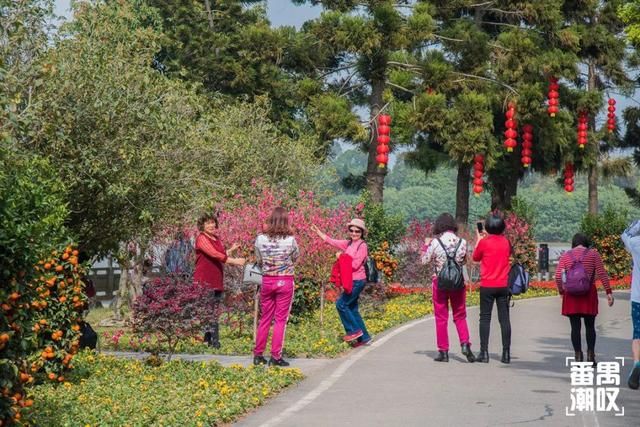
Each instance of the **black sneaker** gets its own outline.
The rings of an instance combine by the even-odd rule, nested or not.
[[[255,355],[253,359],[253,364],[257,366],[259,365],[263,365],[267,364],[267,360],[261,355]]]
[[[286,367],[290,365],[289,362],[288,362],[283,359],[282,358],[278,359],[271,358],[268,363],[269,366],[271,366]]]
[[[628,387],[635,390],[639,388],[640,384],[640,366],[636,365],[635,365],[628,379]]]

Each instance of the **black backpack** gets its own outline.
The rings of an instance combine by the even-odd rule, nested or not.
[[[371,256],[367,255],[367,256],[363,262],[366,278],[366,283],[377,283],[380,281],[380,277],[378,269],[377,269],[375,260]],[[358,246],[359,250],[361,243],[365,243],[363,239]],[[350,241],[349,245],[352,243]]]
[[[82,348],[96,349],[98,337],[97,333],[94,330],[88,322],[82,321],[80,324],[80,331],[81,335],[79,341],[79,347]]]
[[[454,250],[453,256],[450,256],[441,240],[437,238],[438,241],[444,251],[447,258],[441,270],[437,274],[438,283],[437,284],[439,290],[447,290],[451,291],[464,289],[464,280],[462,267],[457,263],[455,257],[462,241],[461,238]]]
[[[379,283],[379,273],[377,269],[375,260],[371,256],[367,256],[364,262],[364,266],[366,277],[367,283]]]

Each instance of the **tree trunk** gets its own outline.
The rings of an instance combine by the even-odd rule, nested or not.
[[[384,179],[387,172],[387,168],[379,168],[376,161],[377,151],[377,139],[378,135],[377,128],[377,120],[375,119],[383,106],[383,93],[385,85],[384,80],[372,80],[372,91],[370,101],[371,133],[371,142],[368,149],[368,163],[366,177],[366,188],[370,194],[371,200],[375,203],[383,203],[383,197]]]
[[[517,194],[518,179],[510,179],[505,182],[493,183],[493,190],[491,197],[492,202],[491,205],[492,210],[497,209],[503,211],[512,209],[512,200]]]
[[[205,6],[207,13],[209,22],[209,26],[212,31],[214,28],[214,23],[213,18],[211,5],[209,0],[204,0]]]
[[[456,211],[455,215],[456,221],[460,224],[466,225],[468,223],[469,215],[470,177],[471,167],[469,163],[458,162],[456,197]]]
[[[113,305],[114,317],[117,321],[121,321],[123,317],[123,306],[125,302],[128,298],[129,278],[129,267],[130,263],[128,258],[124,257],[117,257],[117,260],[120,267],[120,274],[119,285],[115,300]]]
[[[598,215],[598,167],[597,163],[588,166],[588,213],[592,215]]]
[[[595,146],[596,154],[592,164],[588,165],[588,213],[592,215],[597,215],[598,211],[598,162],[600,155],[598,141],[595,141]],[[592,91],[596,90],[596,70],[592,60],[588,62],[588,82],[587,91]],[[589,132],[593,134],[595,131],[595,116],[589,119]]]

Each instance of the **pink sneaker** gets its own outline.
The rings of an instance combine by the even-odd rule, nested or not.
[[[345,342],[349,342],[355,340],[363,335],[362,329],[351,334],[346,335],[342,338]]]

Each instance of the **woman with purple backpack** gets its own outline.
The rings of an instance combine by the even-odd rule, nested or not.
[[[569,317],[571,328],[571,339],[575,354],[575,361],[584,361],[581,342],[581,324],[583,318],[586,330],[587,352],[587,361],[596,364],[595,357],[595,344],[596,340],[595,319],[598,313],[598,297],[596,285],[597,280],[601,281],[606,291],[608,305],[612,306],[614,302],[608,276],[600,256],[596,249],[589,248],[589,239],[583,233],[577,233],[572,240],[572,249],[562,254],[559,260],[555,275],[555,281],[562,299],[562,315]]]

